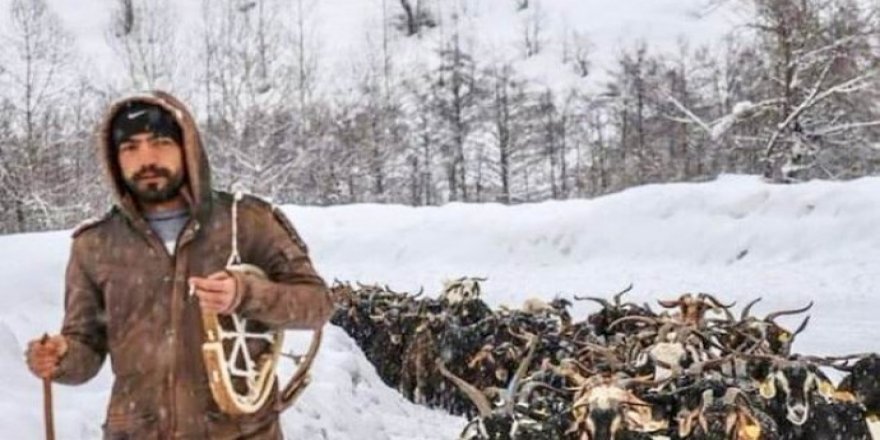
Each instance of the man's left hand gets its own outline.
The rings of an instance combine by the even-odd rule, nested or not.
[[[195,277],[190,277],[189,281],[191,293],[197,296],[203,310],[216,313],[227,314],[232,313],[237,305],[238,299],[238,294],[235,280],[227,271],[222,271],[211,274],[207,278]]]

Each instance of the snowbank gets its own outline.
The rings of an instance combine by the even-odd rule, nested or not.
[[[726,176],[709,183],[651,185],[596,199],[514,206],[453,204],[442,207],[414,208],[399,206],[360,205],[326,208],[284,207],[310,247],[317,269],[328,279],[387,283],[397,290],[439,291],[442,278],[470,275],[488,276],[484,289],[488,303],[517,305],[530,296],[552,297],[557,294],[608,294],[635,283],[633,296],[646,301],[690,291],[706,291],[741,302],[762,295],[757,313],[816,301],[810,326],[795,346],[799,351],[825,355],[880,350],[880,343],[872,337],[879,325],[880,297],[873,292],[880,283],[880,236],[873,228],[880,223],[880,178],[867,178],[844,183],[814,182],[797,185],[769,185],[754,177]],[[351,339],[335,327],[329,328],[314,370],[314,381],[296,407],[283,416],[284,431],[293,438],[370,439],[448,439],[456,436],[464,420],[412,405],[384,386]],[[6,289],[0,300],[0,371],[9,383],[0,404],[0,421],[8,438],[37,438],[42,435],[41,385],[26,372],[22,354],[26,340],[57,328],[61,319],[63,270],[69,249],[69,231],[0,237],[0,276]],[[81,387],[55,386],[57,429],[61,439],[98,439],[111,378],[106,367],[97,379]],[[574,315],[581,316],[593,309],[593,304],[578,303]]]

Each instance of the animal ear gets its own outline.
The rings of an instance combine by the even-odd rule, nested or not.
[[[695,420],[699,414],[699,410],[693,411],[688,411],[684,410],[680,416],[679,429],[679,437],[686,438],[690,436],[693,429]]]
[[[831,399],[835,397],[836,390],[832,383],[825,380],[817,379],[818,385],[817,384],[818,391],[821,395],[827,399]]]
[[[725,419],[725,423],[724,432],[727,435],[733,434],[735,439],[739,440],[738,436],[738,428],[737,423],[739,419],[738,413],[728,413]],[[733,432],[736,428],[737,432]]]
[[[624,415],[627,426],[632,426],[643,432],[653,432],[662,430],[668,428],[668,423],[664,420],[658,420],[654,419],[651,407],[648,403],[638,398],[629,391],[625,403],[627,403]]]
[[[844,402],[857,403],[858,401],[856,397],[852,392],[846,391],[835,391],[833,394],[833,399],[839,402]]]
[[[737,410],[737,417],[738,425],[736,433],[736,440],[759,440],[762,434],[762,430],[760,424],[754,416],[746,411],[741,409]]]
[[[697,419],[704,433],[708,433],[710,432],[709,428],[709,424],[708,421],[705,416],[701,411]]]
[[[575,428],[577,424],[584,420],[588,414],[589,410],[589,407],[587,403],[588,399],[586,398],[589,396],[582,396],[573,406],[572,411],[575,421]]]
[[[775,374],[770,374],[759,387],[759,393],[763,398],[767,399],[771,399],[775,397],[776,393],[775,378]]]

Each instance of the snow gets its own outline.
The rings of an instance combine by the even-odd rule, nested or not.
[[[573,86],[599,87],[606,80],[605,69],[612,69],[620,51],[642,41],[661,51],[677,54],[681,39],[690,40],[692,49],[703,44],[715,44],[742,19],[731,7],[722,7],[701,18],[695,16],[705,10],[705,0],[620,0],[610,3],[604,0],[530,0],[530,9],[517,12],[515,0],[419,0],[431,9],[440,11],[438,19],[449,29],[428,30],[420,39],[403,37],[395,31],[389,48],[398,72],[413,71],[413,66],[430,63],[441,41],[451,34],[453,13],[461,15],[460,28],[478,61],[495,60],[514,60],[527,77],[545,86],[560,89]],[[340,82],[357,78],[363,72],[357,65],[381,59],[383,4],[391,18],[402,12],[397,1],[379,0],[302,0],[308,43],[318,54],[319,70],[333,74],[317,75],[329,90],[345,87]],[[64,26],[73,35],[84,58],[82,67],[91,71],[90,77],[116,81],[124,72],[121,63],[105,40],[113,9],[119,7],[116,0],[48,0],[49,7],[59,15]],[[200,0],[168,1],[175,21],[172,25],[182,41],[201,41],[197,34],[203,27]],[[585,85],[571,68],[562,65],[564,36],[574,32],[584,36],[590,43],[591,76]],[[545,50],[532,58],[522,59],[524,27],[536,14],[540,19]],[[277,1],[288,8],[276,18],[292,26],[296,21],[296,2]],[[0,27],[7,24],[11,0],[0,0]]]
[[[634,282],[633,297],[645,301],[673,297],[684,292],[708,292],[743,303],[757,295],[765,299],[754,308],[757,313],[815,302],[810,325],[795,344],[796,350],[816,354],[845,354],[880,350],[876,335],[880,298],[874,290],[880,283],[880,235],[875,232],[880,220],[880,178],[865,178],[848,182],[815,181],[796,185],[771,185],[751,176],[725,176],[708,183],[650,185],[595,199],[513,206],[452,204],[441,207],[414,208],[401,206],[357,205],[326,208],[288,206],[284,208],[309,245],[317,269],[328,279],[387,283],[396,290],[439,292],[443,279],[464,275],[485,276],[484,297],[493,305],[519,305],[531,295],[549,299],[558,294],[611,294]],[[410,404],[382,382],[349,337],[331,325],[313,369],[313,381],[295,407],[282,416],[284,431],[292,438],[371,439],[454,439],[464,420]],[[27,372],[22,355],[27,340],[57,329],[62,317],[63,270],[69,249],[69,231],[0,236],[0,275],[6,290],[0,298],[0,370],[6,385],[0,404],[0,420],[6,438],[37,438],[42,436],[41,384]],[[81,387],[54,386],[57,430],[61,439],[99,439],[111,378],[106,365],[98,377]],[[576,302],[573,316],[582,317],[596,306]]]
[[[743,118],[747,116],[754,111],[756,107],[755,104],[750,101],[742,101],[735,104],[732,112],[735,117],[739,119]]]

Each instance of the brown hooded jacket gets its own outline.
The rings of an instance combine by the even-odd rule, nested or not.
[[[122,100],[111,107],[99,134],[100,153],[117,203],[104,218],[80,227],[74,233],[71,255],[66,272],[65,313],[62,334],[68,338],[69,352],[62,358],[55,382],[79,385],[96,375],[108,353],[115,378],[104,427],[107,439],[220,439],[235,438],[272,439],[281,438],[276,407],[277,393],[257,414],[235,417],[220,413],[210,392],[201,352],[204,337],[198,300],[188,298],[188,276],[206,276],[223,269],[231,252],[231,195],[211,190],[209,167],[193,117],[177,99],[161,91]],[[241,300],[235,313],[275,328],[319,328],[325,324],[333,308],[325,284],[312,267],[305,245],[286,218],[272,206],[253,197],[244,197],[238,207],[238,246],[242,261],[258,266],[268,274],[269,280],[234,272]],[[190,219],[178,237],[175,253],[171,256],[139,211],[122,181],[109,133],[110,121],[124,103],[132,100],[154,103],[170,111],[182,129],[186,183],[183,191],[189,205]]]

